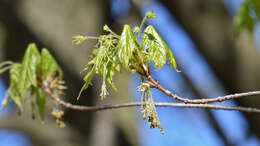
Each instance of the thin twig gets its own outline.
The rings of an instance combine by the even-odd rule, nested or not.
[[[215,97],[217,98],[199,99],[189,99],[181,97],[171,92],[163,87],[157,80],[153,79],[149,72],[149,71],[145,65],[142,66],[142,67],[145,73],[145,75],[147,79],[148,80],[151,87],[156,88],[160,90],[166,94],[166,95],[170,96],[175,99],[185,103],[200,104],[210,103],[215,102],[220,102],[228,100],[235,99],[243,97],[251,96],[256,95],[260,95],[260,91],[255,91],[240,93],[232,94],[223,96]]]
[[[122,108],[131,107],[141,106],[144,104],[140,102],[127,103],[119,104],[106,105],[100,106],[88,106],[74,105],[70,103],[64,101],[59,98],[59,97],[52,93],[51,88],[47,87],[49,86],[48,84],[44,84],[43,89],[43,91],[47,93],[50,97],[61,105],[67,108],[75,110],[84,111],[96,111],[105,110]],[[237,107],[230,106],[226,106],[207,104],[194,104],[176,103],[169,103],[167,102],[163,103],[157,102],[159,103],[154,103],[155,106],[160,107],[167,107],[186,108],[204,108],[209,109],[228,110],[232,110],[246,112],[251,112],[260,113],[260,109],[255,108],[241,107],[237,106]],[[246,95],[247,94],[243,95],[246,96]]]
[[[169,96],[170,96],[177,100],[181,101],[185,103],[200,104],[210,103],[215,102],[220,102],[228,100],[235,99],[243,97],[251,96],[256,95],[260,95],[260,91],[255,91],[240,93],[232,94],[223,96],[215,97],[217,98],[199,99],[191,99],[183,98],[175,94],[174,94],[160,85],[160,83],[154,80],[150,80],[154,83],[156,83],[155,88],[159,89],[160,90]]]

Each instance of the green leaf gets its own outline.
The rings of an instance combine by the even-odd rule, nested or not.
[[[106,47],[102,46],[101,45],[98,49],[97,55],[96,56],[94,60],[95,60],[95,65],[94,66],[96,70],[97,70],[102,67],[104,62],[103,63],[104,59],[102,58],[104,58],[106,50]]]
[[[62,70],[54,58],[49,52],[48,50],[44,48],[41,53],[41,65],[42,79],[44,80],[48,75],[53,74],[55,75],[56,72],[60,73],[59,74],[60,79],[64,78],[63,77],[63,72]]]
[[[88,88],[88,86],[90,83],[94,74],[95,68],[93,67],[90,72],[89,72],[85,75],[84,80],[85,82],[78,95],[77,99],[78,101],[80,97],[82,92],[86,89]]]
[[[36,86],[37,86],[37,76],[36,69],[37,71],[37,66],[39,66],[41,61],[41,57],[39,52],[35,44],[29,44],[29,46],[28,46],[24,56],[23,58],[21,70],[21,75],[19,79],[19,85],[18,83],[19,92],[22,94],[24,94],[26,91],[31,85]]]
[[[106,68],[104,72],[104,77],[103,77],[106,82],[109,83],[110,86],[116,91],[117,91],[117,89],[112,80],[114,73],[114,69],[115,71],[116,65],[114,64],[111,63],[113,62],[110,62],[106,64]]]
[[[141,42],[141,46],[145,45],[146,52],[148,52],[148,58],[154,63],[155,67],[159,68],[160,69],[166,62],[166,56],[168,59],[169,65],[174,67],[177,72],[178,70],[177,65],[173,55],[171,51],[163,40],[153,26],[149,25],[144,31]]]
[[[120,62],[122,62],[126,69],[127,69],[131,71],[129,68],[129,64],[134,61],[134,55],[136,55],[138,51],[142,51],[141,50],[136,38],[133,33],[129,25],[124,25],[124,28],[119,41],[118,48],[118,56],[120,60]]]
[[[249,0],[250,3],[252,8],[253,8],[253,10],[255,13],[258,21],[260,21],[260,1],[258,0]]]
[[[119,63],[115,65],[115,69],[119,72],[121,72],[121,67]]]
[[[21,64],[16,63],[18,64],[16,64],[15,63],[10,71],[10,85],[6,93],[8,97],[9,95],[10,97],[19,108],[22,112],[23,108],[24,98],[24,94],[21,94],[18,89],[19,83],[20,83],[21,73],[20,75],[21,69]]]
[[[44,120],[45,107],[46,101],[46,96],[47,96],[45,92],[43,92],[41,88],[37,87],[33,87],[32,90],[32,94],[35,95],[36,99],[36,104],[38,108],[39,114],[42,120]]]
[[[254,21],[250,13],[250,2],[248,1],[244,1],[246,2],[242,3],[239,9],[237,14],[234,19],[234,30],[235,36],[238,36],[243,28],[245,28],[251,33],[253,32],[254,26]]]
[[[169,64],[167,65],[174,67],[177,72],[180,72],[180,69],[179,71],[175,58],[174,60],[174,55],[173,54],[170,50],[168,51],[167,52],[167,56]]]

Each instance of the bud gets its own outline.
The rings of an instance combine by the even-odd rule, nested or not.
[[[105,82],[103,80],[103,83],[101,87],[101,92],[100,97],[101,95],[101,100],[105,99],[107,95],[109,95],[108,91],[107,91]]]
[[[149,11],[147,12],[145,17],[148,19],[155,18],[156,17],[154,13]]]
[[[141,85],[137,87],[138,89],[138,91],[146,91],[150,86],[150,84],[148,83],[142,83]]]
[[[104,25],[103,30],[108,31],[106,32],[111,32],[110,28],[106,25]]]
[[[8,99],[6,97],[2,102],[2,109],[3,109],[7,106],[8,102]]]
[[[139,33],[140,32],[140,28],[138,27],[134,27],[133,32],[135,33]]]
[[[82,43],[83,41],[87,39],[87,37],[85,36],[77,35],[79,36],[74,36],[72,37],[73,39],[72,43],[78,45]]]

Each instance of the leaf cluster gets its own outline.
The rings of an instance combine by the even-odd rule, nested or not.
[[[234,19],[234,30],[235,36],[238,36],[240,34],[241,30],[245,28],[251,33],[252,33],[256,24],[256,22],[260,21],[260,1],[258,0],[245,0],[241,5],[239,9],[237,14]]]
[[[136,72],[140,74],[142,81],[142,85],[138,87],[142,93],[142,97],[144,105],[142,111],[144,118],[147,114],[149,123],[152,128],[158,127],[163,134],[163,131],[158,118],[150,89],[149,84],[147,84],[147,77],[150,72],[149,67],[151,62],[153,62],[154,66],[159,69],[165,64],[168,59],[168,65],[174,67],[177,72],[178,70],[177,65],[173,54],[154,27],[150,25],[145,28],[142,32],[142,28],[147,20],[155,17],[154,13],[150,12],[147,12],[144,18],[140,27],[134,27],[133,31],[129,25],[124,25],[121,35],[118,35],[111,30],[106,24],[103,29],[108,33],[104,35],[100,35],[99,37],[83,36],[73,36],[75,44],[79,44],[88,39],[97,39],[96,49],[94,49],[93,57],[91,61],[86,65],[84,70],[89,70],[89,72],[85,75],[84,80],[85,82],[77,98],[79,98],[83,90],[87,89],[92,80],[94,73],[99,74],[103,81],[101,88],[101,99],[103,99],[108,95],[107,86],[108,83],[114,90],[117,90],[113,82],[113,77],[116,71],[120,71],[122,67],[128,71],[133,73]],[[142,42],[138,42],[138,37],[142,34],[141,41]]]
[[[91,82],[94,74],[99,74],[103,81],[100,94],[102,99],[108,95],[106,83],[110,85],[115,91],[116,88],[113,82],[113,77],[116,71],[120,71],[122,65],[128,72],[136,72],[144,76],[145,72],[143,66],[149,67],[150,61],[154,63],[154,66],[160,69],[166,62],[168,59],[168,65],[174,67],[178,71],[176,62],[173,54],[154,27],[150,25],[144,29],[143,33],[141,40],[141,44],[138,40],[138,36],[140,36],[142,28],[144,24],[146,19],[154,18],[155,16],[153,12],[148,12],[145,17],[140,27],[134,27],[133,31],[129,25],[124,25],[121,35],[118,35],[111,30],[106,24],[103,29],[108,33],[104,35],[100,35],[99,37],[81,36],[73,36],[75,44],[79,44],[88,39],[98,39],[96,47],[94,51],[94,56],[90,62],[86,66],[84,70],[89,70],[89,72],[85,75],[84,80],[85,82],[77,98],[79,98],[83,90],[85,90]]]
[[[63,78],[63,73],[61,69],[54,58],[47,49],[43,48],[40,54],[35,44],[29,44],[27,48],[24,56],[21,63],[15,63],[7,61],[0,64],[0,74],[5,71],[9,70],[10,82],[9,88],[6,92],[6,96],[2,106],[6,106],[8,99],[12,100],[19,108],[20,111],[23,111],[23,106],[25,99],[28,94],[32,94],[32,98],[28,98],[29,101],[31,101],[32,109],[38,106],[38,111],[41,118],[44,119],[44,114],[46,98],[47,94],[43,92],[42,87],[43,83],[49,75],[55,76],[57,74],[60,80]]]

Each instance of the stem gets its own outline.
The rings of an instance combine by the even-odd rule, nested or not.
[[[139,31],[137,39],[139,39],[140,35],[142,31],[143,26],[145,22],[147,19],[147,17],[145,16],[142,21],[140,27],[140,33]]]
[[[168,90],[161,86],[161,85],[158,81],[154,80],[151,76],[148,76],[148,80],[153,83],[154,87],[160,90],[169,96],[170,96],[175,99],[181,101],[185,103],[200,104],[210,103],[215,102],[220,102],[228,100],[235,99],[243,97],[251,96],[256,95],[260,95],[260,91],[255,91],[240,93],[232,94],[224,96],[220,96],[215,98],[205,99],[191,99],[183,98],[175,94],[174,94]]]
[[[256,95],[260,95],[260,91],[255,91],[240,93],[232,94],[224,96],[220,96],[215,98],[205,99],[189,99],[181,97],[171,92],[163,87],[157,80],[153,79],[149,72],[149,71],[145,65],[143,63],[142,65],[142,69],[144,70],[145,74],[145,76],[149,82],[151,87],[156,88],[160,90],[166,94],[166,95],[170,96],[175,99],[185,103],[200,104],[210,103],[215,102],[220,102],[228,100],[235,99],[243,97],[251,96]]]
[[[84,111],[97,111],[122,108],[130,107],[143,106],[144,103],[140,102],[126,103],[121,104],[117,104],[98,106],[88,106],[74,105],[70,103],[66,102],[62,100],[51,91],[50,84],[46,82],[43,85],[43,91],[48,94],[51,98],[61,105],[67,108],[75,110]],[[153,104],[157,107],[167,107],[186,108],[202,108],[209,109],[228,110],[232,110],[246,112],[251,112],[260,113],[260,109],[247,107],[240,107],[226,106],[207,104],[195,104],[175,103],[171,103],[167,102],[163,103],[158,102]],[[238,94],[242,97],[243,96],[249,96],[249,95],[250,92],[246,93],[244,93]],[[232,95],[226,95],[228,96],[222,96],[224,97],[228,97]]]
[[[99,39],[99,37],[91,36],[85,36],[87,40],[88,39]]]
[[[6,65],[11,65],[15,63],[11,61],[5,61],[1,63],[0,64],[0,68],[1,68]]]

